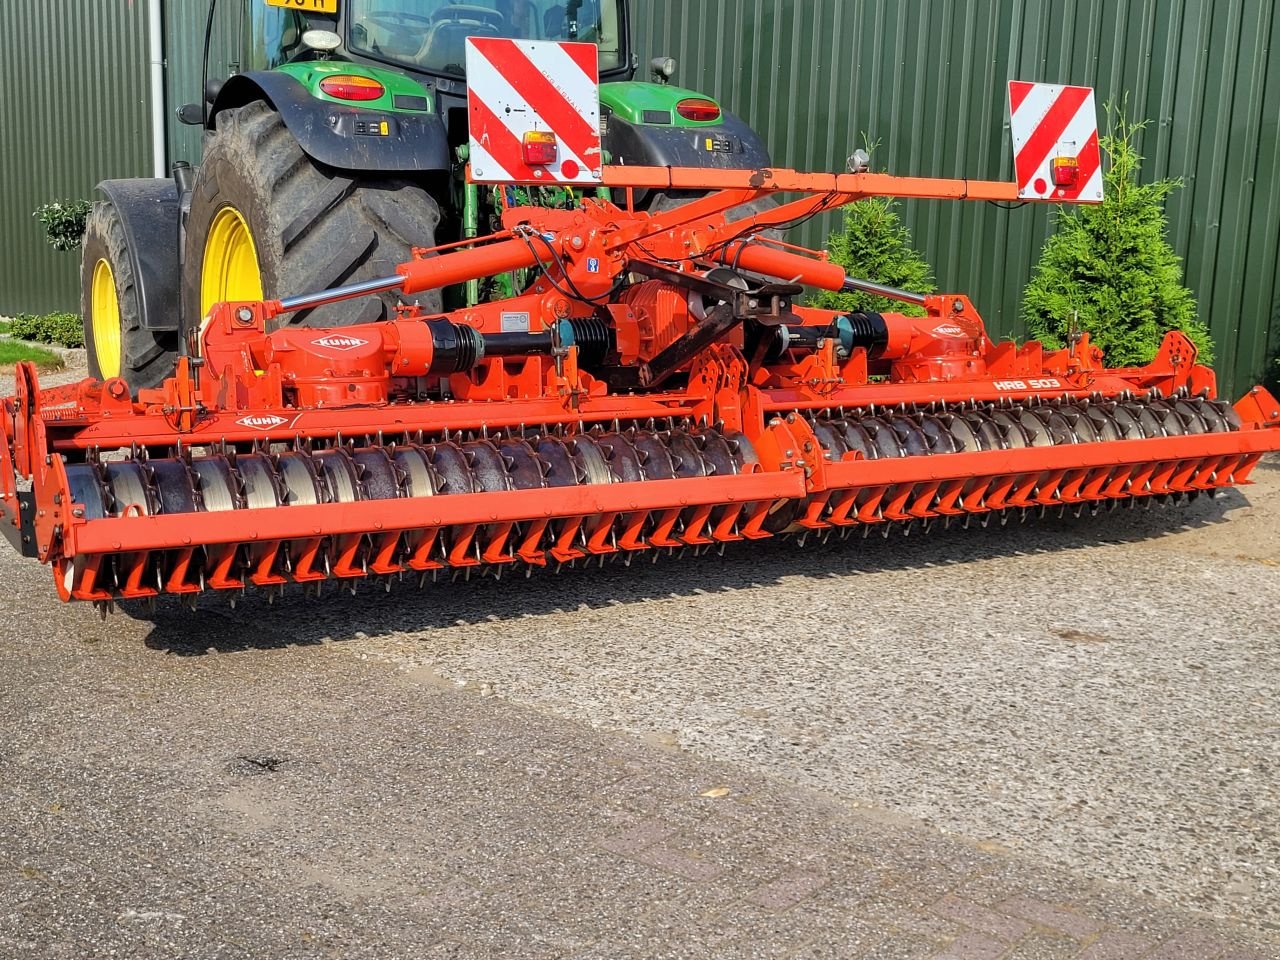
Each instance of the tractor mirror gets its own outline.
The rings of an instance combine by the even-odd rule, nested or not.
[[[185,125],[198,126],[203,124],[203,111],[201,105],[194,103],[188,103],[177,109],[176,114],[179,121]]]

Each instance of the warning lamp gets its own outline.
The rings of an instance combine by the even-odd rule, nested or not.
[[[1055,157],[1051,164],[1052,177],[1054,185],[1058,187],[1072,187],[1078,184],[1080,173],[1078,158],[1073,157]]]
[[[555,134],[547,131],[529,131],[524,134],[523,141],[523,159],[526,165],[533,166],[546,166],[556,163],[558,152],[557,138]]]
[[[376,80],[358,75],[335,75],[321,81],[320,88],[324,93],[337,99],[352,101],[371,101],[381,98],[385,92],[384,86]]]
[[[702,98],[689,98],[680,101],[676,107],[677,113],[684,119],[697,122],[711,122],[718,121],[721,117],[721,108],[713,101]]]

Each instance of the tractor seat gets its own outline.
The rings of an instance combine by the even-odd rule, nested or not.
[[[429,69],[440,70],[461,75],[465,73],[466,50],[465,41],[469,36],[497,37],[502,35],[494,25],[475,21],[460,21],[446,20],[433,24],[429,29],[415,58],[419,64]]]

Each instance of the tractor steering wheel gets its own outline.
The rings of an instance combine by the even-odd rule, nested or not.
[[[389,10],[373,10],[364,15],[363,19],[388,29],[400,29],[408,31],[421,31],[434,21],[430,18],[422,15]]]
[[[430,24],[434,24],[444,21],[459,23],[471,22],[490,27],[499,28],[505,24],[506,19],[502,13],[492,8],[469,4],[450,4],[438,9],[427,18]]]

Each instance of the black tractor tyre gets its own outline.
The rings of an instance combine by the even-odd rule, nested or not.
[[[135,395],[139,389],[155,387],[173,373],[173,362],[178,350],[179,340],[176,332],[146,329],[142,324],[138,290],[124,226],[115,205],[109,200],[96,201],[87,219],[82,244],[81,277],[81,313],[83,320],[85,345],[90,375],[101,380],[116,375],[126,381]],[[95,316],[93,290],[95,275],[101,262],[111,269],[118,308],[118,368],[107,356],[100,356],[101,337],[110,333],[105,327],[114,323],[112,318]],[[103,369],[105,360],[114,369]]]
[[[261,100],[220,112],[195,180],[187,225],[184,270],[185,327],[200,323],[202,273],[208,234],[217,214],[225,207],[233,207],[245,221],[255,247],[265,297],[282,298],[395,274],[397,265],[411,259],[411,247],[433,247],[441,209],[424,187],[411,181],[328,168],[307,157],[277,112]],[[439,290],[409,296],[391,291],[290,314],[283,322],[308,326],[343,326],[392,318],[397,303],[416,303],[424,310],[437,312],[442,308]]]

